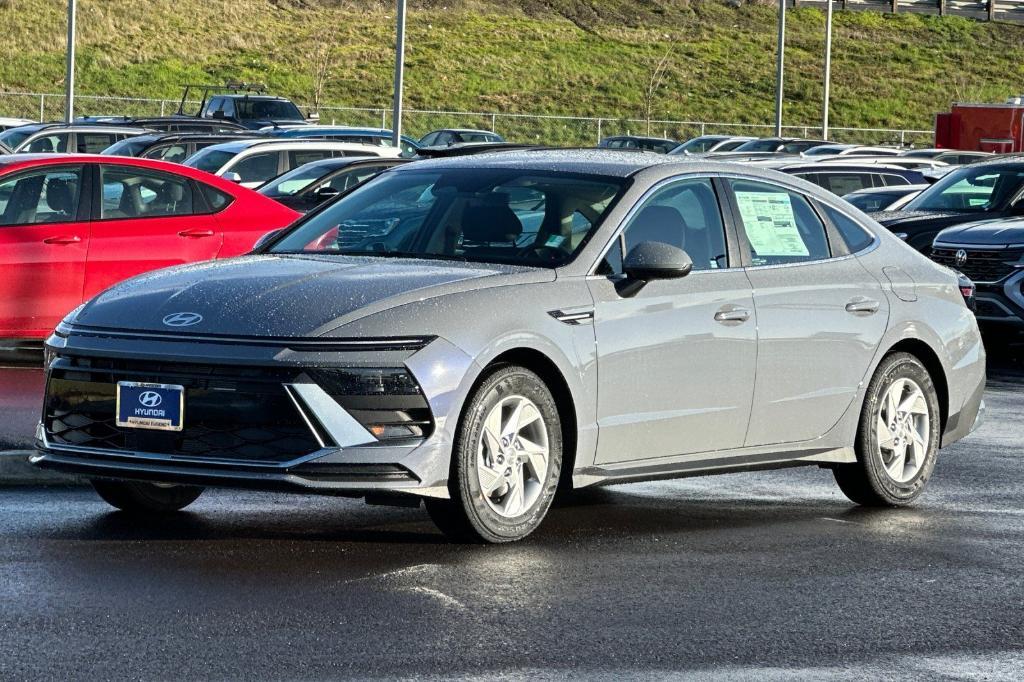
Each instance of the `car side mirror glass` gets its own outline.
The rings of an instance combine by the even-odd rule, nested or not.
[[[225,172],[222,176],[225,180],[239,184],[242,183],[242,177],[237,172],[229,171],[230,172]]]
[[[212,112],[212,118],[217,119],[223,120],[225,117],[224,111],[220,110],[216,110]]]

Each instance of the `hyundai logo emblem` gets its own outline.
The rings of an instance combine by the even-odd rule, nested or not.
[[[165,316],[162,321],[164,325],[175,327],[183,327],[196,325],[203,320],[202,315],[192,312],[179,312]]]
[[[958,249],[954,256],[954,262],[957,267],[961,267],[967,262],[968,256],[967,252],[963,249]]]
[[[162,398],[159,393],[152,391],[147,391],[140,394],[138,398],[139,403],[144,406],[150,408],[158,407],[162,402]]]

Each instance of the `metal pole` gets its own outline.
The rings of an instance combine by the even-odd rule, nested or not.
[[[406,0],[397,0],[396,52],[395,63],[393,109],[393,146],[401,147],[402,109],[405,39],[406,9]]]
[[[775,108],[775,136],[782,136],[783,89],[784,65],[784,53],[785,31],[786,0],[779,0],[778,33],[777,58],[777,84]]]
[[[822,139],[829,140],[829,115],[830,93],[831,52],[832,36],[832,17],[833,13],[832,0],[828,0],[827,4],[826,21],[826,32],[824,66],[823,118],[822,121]]]
[[[66,85],[65,90],[66,102],[65,119],[67,123],[71,123],[74,116],[74,86],[75,64],[75,24],[76,0],[68,0],[67,19],[66,67]]]

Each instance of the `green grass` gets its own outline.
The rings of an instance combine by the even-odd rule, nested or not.
[[[615,121],[644,116],[644,97],[653,64],[669,51],[667,75],[654,100],[652,118],[765,124],[773,121],[775,11],[771,4],[747,3],[737,7],[709,0],[420,0],[409,7],[406,103],[409,108],[606,117],[603,133],[638,126]],[[304,102],[311,99],[313,75],[312,55],[320,43],[329,46],[334,64],[326,88],[325,105],[389,106],[393,52],[393,4],[317,0],[84,0],[79,3],[78,93],[174,99],[181,83],[236,78],[265,81],[274,91]],[[945,110],[953,100],[1000,101],[1021,91],[1020,64],[1024,62],[1024,26],[917,15],[836,12],[833,48],[832,125],[842,127],[931,128],[934,112]],[[63,85],[64,4],[45,0],[0,0],[0,18],[6,34],[0,46],[0,91],[61,92]],[[820,119],[824,17],[820,10],[800,8],[789,12],[785,120],[794,125],[815,125]],[[597,134],[593,125],[501,121],[499,128],[515,137],[587,142]],[[414,114],[406,123],[415,134],[439,124],[474,122]],[[654,126],[653,132],[685,135],[695,131]],[[0,96],[0,114],[11,113],[13,99]]]

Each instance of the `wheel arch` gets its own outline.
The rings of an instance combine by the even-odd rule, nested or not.
[[[904,352],[912,355],[919,360],[928,372],[935,386],[939,400],[941,433],[944,433],[950,413],[950,401],[948,380],[944,366],[938,355],[928,343],[916,337],[908,337],[900,340],[887,349],[882,358],[895,353]]]
[[[556,403],[562,428],[563,454],[562,468],[560,476],[560,487],[571,486],[572,472],[575,467],[578,444],[578,427],[576,403],[566,377],[553,359],[538,349],[525,346],[520,346],[504,350],[489,360],[475,379],[468,395],[472,395],[478,386],[495,370],[503,366],[514,365],[530,370],[539,376],[551,391]],[[461,409],[463,413],[469,403],[468,399]]]

